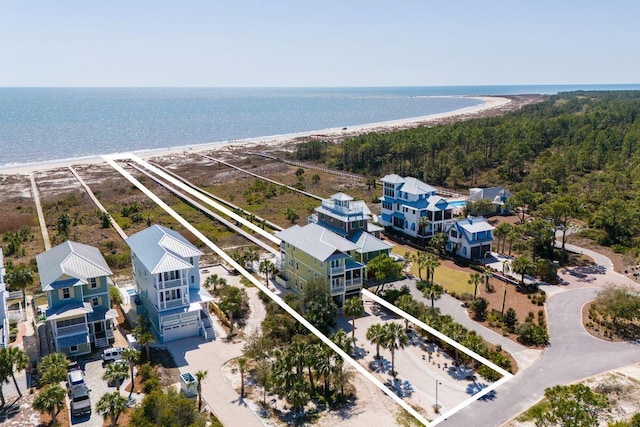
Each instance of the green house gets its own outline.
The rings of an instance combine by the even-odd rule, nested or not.
[[[114,320],[117,316],[116,311],[111,308],[108,288],[112,272],[97,248],[76,242],[68,241],[36,256],[42,289],[47,295],[48,307],[46,314],[47,329],[53,338],[55,349],[72,357],[89,353],[95,348],[108,347],[113,340]]]

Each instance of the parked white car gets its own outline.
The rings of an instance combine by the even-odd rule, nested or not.
[[[108,348],[103,351],[102,358],[103,362],[107,363],[112,361],[121,360],[122,357],[123,347],[115,347],[111,348]]]

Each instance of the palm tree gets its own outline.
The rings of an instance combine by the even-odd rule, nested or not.
[[[535,270],[535,266],[531,260],[526,256],[520,256],[515,259],[511,264],[511,268],[513,272],[517,274],[521,274],[521,279],[520,286],[523,287],[524,285],[524,276],[528,274],[534,274]]]
[[[329,381],[332,367],[331,363],[331,359],[334,353],[329,347],[323,345],[320,349],[316,363],[316,366],[315,366],[317,374],[322,376],[324,381],[324,395],[327,399],[329,394],[330,388]]]
[[[0,363],[5,364],[9,371],[20,397],[23,396],[15,377],[15,372],[26,369],[29,365],[30,361],[26,353],[21,349],[17,347],[9,347],[0,349]]]
[[[97,412],[101,414],[105,420],[109,417],[111,418],[111,426],[114,427],[117,425],[117,421],[120,414],[126,410],[127,404],[127,398],[114,391],[113,393],[107,393],[100,398],[96,405]]]
[[[403,349],[409,344],[409,337],[403,329],[401,325],[397,323],[387,323],[384,327],[385,329],[383,346],[390,350],[392,359],[392,374],[395,378],[397,374],[395,370],[395,352],[398,348]]]
[[[426,252],[422,251],[418,251],[411,256],[411,261],[415,263],[418,267],[418,275],[420,280],[422,280],[422,276],[421,275],[423,267],[424,269],[426,258]]]
[[[404,294],[397,299],[395,304],[397,308],[398,308],[409,314],[413,314],[416,303],[411,296],[412,295]],[[405,322],[405,330],[408,330],[408,320],[404,318]]]
[[[63,406],[65,401],[66,391],[58,384],[50,384],[36,396],[33,402],[33,408],[41,412],[50,413],[52,420],[52,425],[55,425],[57,421],[56,418]]]
[[[201,411],[202,403],[202,383],[207,376],[209,371],[205,370],[200,370],[195,373],[195,375],[197,383],[198,405],[198,411]]]
[[[253,262],[259,260],[259,254],[256,248],[252,247],[249,247],[245,252],[243,258],[244,258],[245,266],[248,267],[248,270],[253,270]]]
[[[3,387],[5,383],[9,384],[9,378],[11,374],[11,371],[7,362],[9,362],[4,358],[0,358],[0,399],[2,408],[6,404],[6,400],[3,391]]]
[[[265,259],[260,262],[259,267],[259,272],[265,274],[265,280],[268,287],[269,284],[269,275],[276,272],[277,271],[276,267],[274,263],[267,259]]]
[[[244,397],[244,387],[245,385],[244,376],[247,366],[247,358],[241,356],[238,360],[239,371],[241,376],[241,386],[240,399],[242,400]]]
[[[352,340],[349,339],[345,331],[340,329],[331,337],[333,342],[346,353],[350,355],[353,353],[353,345]]]
[[[62,353],[52,353],[42,358],[39,365],[40,381],[41,385],[56,384],[65,380],[67,376],[68,361],[66,355]]]
[[[213,292],[216,293],[217,291],[217,286],[225,286],[227,283],[225,279],[220,277],[216,274],[214,274],[210,276],[205,280],[205,288],[210,289],[211,286],[213,286]]]
[[[434,278],[435,268],[440,265],[438,258],[433,254],[429,253],[426,257],[424,264],[427,274],[427,282],[430,282],[433,286]]]
[[[116,392],[119,394],[120,387],[123,380],[125,380],[129,376],[127,364],[121,363],[117,361],[108,365],[104,374],[103,379],[109,382],[115,382]]]
[[[346,300],[343,309],[345,315],[351,317],[352,327],[352,340],[355,346],[355,318],[361,316],[364,312],[364,307],[362,299],[359,297],[354,297]]]
[[[422,216],[418,219],[419,233],[422,236],[423,244],[426,237],[426,230],[429,226],[431,222],[427,216]]]
[[[475,299],[477,295],[477,290],[479,285],[482,284],[482,275],[479,273],[472,273],[467,283],[474,286],[474,293],[473,298]]]
[[[133,334],[137,341],[139,343],[144,346],[146,353],[147,362],[150,360],[149,345],[150,344],[155,342],[155,337],[151,329],[151,323],[149,319],[144,315],[139,315],[137,325],[133,330]]]
[[[384,342],[385,334],[385,330],[383,324],[378,323],[371,326],[367,329],[366,337],[371,343],[376,345],[376,354],[375,358],[376,360],[380,359],[380,347]]]
[[[21,264],[11,268],[7,268],[7,272],[5,278],[6,283],[8,284],[10,289],[21,290],[23,297],[23,306],[26,311],[26,290],[29,285],[33,284],[34,280],[33,273],[27,264]]]
[[[140,358],[140,352],[134,348],[129,347],[124,349],[122,354],[122,358],[128,363],[130,370],[130,376],[132,380],[131,383],[131,388],[129,398],[130,400],[134,390],[134,386],[135,382],[134,379],[134,370],[135,364],[139,362]]]

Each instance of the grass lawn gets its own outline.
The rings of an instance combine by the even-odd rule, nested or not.
[[[463,293],[468,293],[473,294],[473,285],[468,283],[470,273],[452,269],[446,266],[441,265],[435,268],[434,277],[435,282],[443,287],[449,293],[455,292],[459,295]],[[392,252],[399,254],[397,255],[405,256],[405,252],[409,252],[412,256],[417,250],[400,245],[392,247]],[[412,263],[411,270],[411,274],[418,278],[418,267],[416,263]],[[425,271],[422,271],[423,279],[425,276]]]

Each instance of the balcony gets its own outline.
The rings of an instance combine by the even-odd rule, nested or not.
[[[363,208],[360,206],[341,206],[337,204],[333,201],[323,200],[321,204],[323,208],[339,213],[343,215],[350,215],[363,214]]]
[[[340,275],[344,274],[345,270],[345,267],[343,266],[337,266],[339,267],[334,267],[330,268],[330,275],[333,276]]]
[[[88,333],[88,328],[86,322],[77,324],[66,326],[56,328],[56,336],[61,337],[59,336],[70,335],[80,333]]]
[[[181,286],[185,286],[188,284],[182,279],[175,279],[173,280],[172,280],[156,282],[156,289],[169,289]]]
[[[353,279],[344,281],[347,288],[358,286],[362,286],[363,283],[362,278],[355,278]]]
[[[342,283],[341,285],[332,285],[331,288],[331,294],[334,295],[338,295],[344,293],[345,289],[345,287]]]
[[[189,305],[189,303],[188,299],[180,298],[177,299],[165,301],[160,303],[159,309],[161,310],[179,307],[187,305]]]

